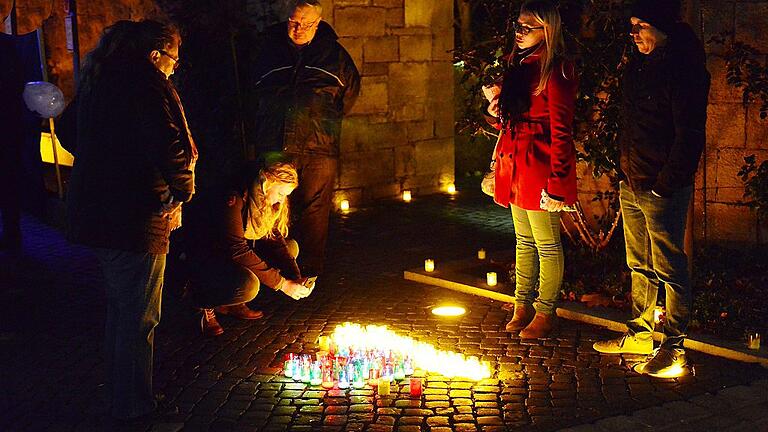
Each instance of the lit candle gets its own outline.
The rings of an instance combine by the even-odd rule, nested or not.
[[[752,333],[748,334],[748,348],[752,350],[759,350],[760,348],[760,340],[761,338],[759,333],[753,332],[755,333]]]
[[[485,260],[486,258],[486,251],[482,248],[477,251],[477,258],[481,260]]]
[[[409,381],[409,386],[410,396],[414,398],[421,397],[422,393],[422,383],[421,378],[411,377]]]
[[[326,336],[320,336],[318,342],[319,346],[319,350],[326,353],[330,351],[330,337]]]
[[[454,194],[456,193],[456,189],[455,184],[451,183],[447,185],[447,192],[450,194]]]
[[[426,259],[425,262],[424,267],[426,272],[433,272],[435,269],[435,263],[433,259]]]
[[[497,284],[497,276],[496,272],[488,272],[487,275],[487,285],[490,286],[496,286]]]
[[[391,384],[389,379],[385,377],[382,377],[378,379],[378,394],[381,396],[389,396],[390,394],[390,384]]]
[[[350,204],[348,200],[342,200],[340,203],[340,210],[343,212],[348,212],[350,208]]]
[[[407,190],[403,191],[403,196],[402,194],[403,201],[408,202],[410,202],[412,198],[411,192],[410,190]]]

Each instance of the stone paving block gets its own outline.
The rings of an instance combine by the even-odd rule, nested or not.
[[[758,389],[743,385],[741,386],[732,387],[719,391],[718,396],[726,398],[726,399],[734,402],[733,405],[747,405],[760,403],[766,401],[766,394],[758,390]]]
[[[644,431],[653,431],[652,427],[645,424],[630,416],[623,415],[623,416],[612,417],[601,420],[595,423],[595,426],[602,431],[609,432],[614,432],[635,431],[639,432]]]

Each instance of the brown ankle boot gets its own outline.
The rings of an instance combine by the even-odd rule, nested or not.
[[[247,307],[243,302],[239,304],[226,306],[222,306],[215,308],[215,311],[219,313],[241,319],[248,320],[260,319],[264,315],[262,311],[254,311]]]
[[[520,330],[526,327],[534,317],[535,313],[535,309],[531,305],[519,303],[516,303],[514,309],[512,320],[507,323],[505,329],[506,331],[511,332]]]
[[[555,323],[555,318],[553,314],[538,313],[537,311],[534,318],[519,334],[520,338],[525,339],[534,339],[545,338],[549,335],[553,328]]]
[[[201,328],[203,335],[211,337],[221,335],[224,331],[220,324],[217,322],[214,310],[212,309],[202,309]]]

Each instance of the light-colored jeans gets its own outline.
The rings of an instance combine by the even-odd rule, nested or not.
[[[627,323],[631,334],[652,331],[654,326],[653,313],[657,300],[658,292],[662,283],[666,293],[666,310],[664,330],[665,338],[663,345],[669,347],[682,347],[689,320],[691,301],[691,288],[688,267],[688,260],[683,248],[687,214],[693,188],[689,186],[673,192],[671,196],[658,198],[649,191],[634,191],[621,181],[620,188],[620,200],[623,218],[627,264],[631,271],[632,287],[632,304],[633,320]]]
[[[111,414],[117,418],[128,419],[146,414],[154,410],[156,406],[152,383],[154,330],[160,320],[161,298],[166,259],[166,255],[123,251],[110,249],[94,248],[95,253],[101,265],[106,281],[107,312],[105,330],[105,358],[108,390],[112,405]]]
[[[525,210],[512,204],[511,208],[516,238],[516,263],[515,272],[516,278],[515,301],[517,303],[533,305],[537,312],[549,314],[554,312],[555,304],[561,288],[564,270],[564,257],[560,234],[560,213],[556,212]],[[536,294],[538,284],[538,297]]]

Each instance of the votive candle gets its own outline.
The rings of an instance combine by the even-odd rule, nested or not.
[[[409,381],[409,386],[410,396],[415,398],[416,397],[421,397],[422,393],[422,383],[421,378],[411,377]]]
[[[435,269],[435,263],[433,259],[426,259],[424,265],[425,271],[428,272],[433,272]]]
[[[487,285],[490,286],[496,286],[498,281],[497,280],[497,276],[496,272],[488,272],[486,276],[487,276]]]
[[[408,202],[410,202],[412,199],[412,195],[410,190],[404,190],[402,196],[403,201]]]
[[[486,253],[485,249],[482,249],[482,248],[477,251],[477,258],[481,260],[485,260],[486,258]]]
[[[749,349],[754,350],[759,350],[760,348],[760,340],[761,338],[759,333],[755,332],[748,334],[747,341],[747,345]]]
[[[342,212],[346,212],[349,211],[350,207],[350,204],[348,200],[342,200],[340,203],[340,209]]]
[[[391,387],[390,385],[391,383],[389,379],[385,377],[382,377],[378,379],[378,387],[377,391],[380,396],[388,396],[390,395]]]

